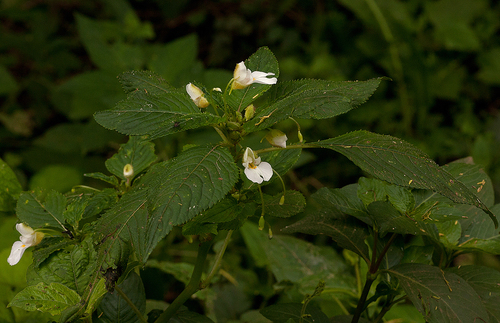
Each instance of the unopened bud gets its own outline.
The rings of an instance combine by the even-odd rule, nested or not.
[[[303,137],[300,130],[298,130],[298,138],[300,143],[304,142],[303,141]]]
[[[213,91],[222,92],[221,88],[217,87],[216,87],[212,89]]]
[[[272,239],[273,237],[273,235],[271,227],[269,227],[268,235],[269,239]]]
[[[265,224],[265,220],[263,216],[261,216],[259,220],[259,230],[261,230],[261,232],[264,228]]]
[[[134,175],[134,170],[132,165],[131,164],[127,164],[124,166],[123,173],[124,177],[127,179],[129,179],[133,177]]]
[[[250,104],[250,105],[246,107],[245,112],[245,121],[248,121],[254,117],[256,109],[255,108],[253,104]]]
[[[279,203],[279,205],[283,205],[285,201],[285,195],[283,195],[280,200]]]
[[[288,138],[287,138],[286,134],[281,131],[276,129],[272,129],[267,133],[266,137],[265,137],[270,144],[277,147],[286,148],[286,142]]]

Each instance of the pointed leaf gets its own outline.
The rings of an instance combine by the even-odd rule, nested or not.
[[[22,192],[18,200],[16,211],[19,219],[34,229],[38,228],[49,227],[57,228],[63,231],[67,230],[64,225],[65,219],[63,213],[66,206],[66,198],[59,192],[52,190],[45,195],[40,191]]]
[[[289,117],[308,119],[321,119],[330,118],[347,112],[355,108],[366,101],[374,92],[384,78],[378,78],[365,81],[335,81],[313,80],[298,80],[279,83],[272,88],[271,95],[271,104],[258,112],[253,119],[247,122],[244,126],[244,130],[248,132],[256,131],[268,128],[276,123]]]
[[[97,112],[94,117],[97,122],[106,128],[128,135],[147,135],[150,140],[178,132],[196,128],[212,124],[216,124],[222,120],[220,117],[201,111],[192,101],[186,93],[179,90],[171,91],[155,95],[138,90],[128,95],[127,99],[118,103],[114,109],[101,111]]]
[[[386,270],[393,278],[397,278],[400,284],[416,308],[423,314],[426,321],[440,323],[472,322],[476,321],[488,322],[489,318],[479,296],[469,284],[462,278],[455,274],[442,271],[440,268],[428,265],[420,264],[402,264]]]
[[[13,300],[9,303],[8,307],[15,306],[30,311],[38,310],[43,312],[47,312],[53,315],[58,315],[67,308],[78,303],[81,299],[79,295],[74,291],[62,284],[56,283],[47,284],[40,282],[39,284],[27,287],[16,295]]]
[[[118,78],[126,94],[136,91],[140,91],[154,95],[159,95],[163,93],[170,92],[176,89],[166,82],[162,77],[151,71],[128,71],[121,74]]]
[[[414,146],[400,139],[394,137],[372,133],[365,131],[356,131],[338,137],[321,141],[310,145],[334,150],[346,156],[363,170],[375,177],[397,185],[422,189],[429,189],[441,194],[456,203],[473,205],[485,211],[497,227],[498,222],[494,214],[468,188],[445,170],[441,168],[425,154]]]

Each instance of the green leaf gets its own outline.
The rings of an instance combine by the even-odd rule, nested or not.
[[[498,283],[500,280],[500,272],[492,268],[481,266],[460,266],[447,269],[448,272],[454,273],[461,277],[476,291],[490,316],[490,322],[496,322],[500,321],[500,309],[498,305],[500,301],[500,287]]]
[[[135,136],[131,136],[126,144],[120,145],[119,151],[105,162],[106,168],[114,175],[126,181],[124,174],[124,165],[130,164],[133,166],[134,176],[139,174],[154,162],[157,158],[154,152],[154,144],[151,142],[145,141]]]
[[[313,80],[299,80],[284,82],[280,82],[272,88],[271,97],[271,104],[263,109],[257,112],[253,119],[244,124],[244,130],[248,132],[252,132],[268,128],[280,121],[284,120],[290,117],[306,119],[321,119],[330,118],[348,112],[366,101],[374,92],[384,78],[377,78],[366,81],[335,81]]]
[[[434,225],[426,223],[420,220],[411,218],[407,215],[398,211],[390,203],[381,201],[374,201],[366,208],[373,218],[381,233],[394,232],[394,233],[418,235],[428,235],[438,240],[438,234]]]
[[[400,186],[392,185],[386,182],[371,178],[367,178],[361,177],[358,181],[358,196],[366,206],[375,201],[389,201],[399,212],[404,213],[411,211],[415,206],[415,200],[409,189]]]
[[[70,250],[61,250],[52,253],[48,259],[42,262],[38,261],[31,266],[28,271],[27,276],[28,283],[31,285],[42,282],[47,283],[58,283],[63,284],[82,295],[84,291],[88,286],[91,276],[98,268],[96,262],[96,253],[91,240],[89,238],[76,245]]]
[[[225,99],[228,105],[233,109],[241,112],[257,98],[269,89],[273,85],[259,84],[255,83],[243,89],[232,90],[230,95],[225,95]],[[258,71],[269,73],[275,73],[274,77],[279,77],[279,65],[273,53],[266,47],[261,47],[245,61],[245,66],[253,72]],[[256,122],[254,117],[251,122]]]
[[[487,213],[497,228],[498,222],[495,216],[482,201],[462,183],[455,178],[444,169],[440,167],[425,154],[414,146],[400,139],[394,137],[372,133],[365,131],[355,131],[338,137],[321,141],[310,145],[334,150],[346,156],[364,171],[377,178],[398,185],[407,187],[432,190],[448,198],[456,203],[474,205]]]
[[[27,287],[16,295],[13,300],[9,303],[8,307],[15,306],[30,311],[38,310],[43,312],[47,312],[53,315],[58,315],[67,308],[78,303],[81,299],[78,293],[62,284],[54,283],[47,284],[41,281],[39,284]]]
[[[189,263],[179,262],[175,263],[173,262],[161,261],[161,262],[154,259],[150,259],[146,264],[147,267],[156,268],[168,274],[171,274],[177,280],[185,284],[189,282],[194,269],[194,265]]]
[[[338,243],[340,247],[348,249],[356,253],[369,262],[369,253],[368,248],[364,240],[368,237],[368,229],[364,224],[357,220],[342,214],[337,208],[337,202],[329,189],[324,188],[319,190],[311,196],[310,204],[317,207],[308,211],[303,219],[282,229],[284,233],[302,232],[308,234],[324,234],[330,237]]]
[[[0,212],[10,212],[14,211],[16,201],[20,194],[22,190],[21,185],[18,180],[16,176],[9,166],[0,158],[0,183],[2,183],[0,189]]]
[[[97,322],[114,322],[133,323],[138,322],[138,318],[135,312],[127,303],[117,290],[112,293],[107,293],[103,298],[97,308],[97,316],[98,318]],[[146,308],[146,297],[144,287],[141,278],[135,272],[131,272],[125,280],[120,284],[118,286],[123,292],[132,302],[143,315]]]
[[[319,309],[313,306],[308,306],[305,311],[305,316],[301,318],[301,313],[303,304],[299,303],[285,303],[281,304],[277,304],[266,307],[259,312],[268,319],[276,323],[284,323],[291,319],[296,322],[319,323],[329,323],[331,322],[326,315]]]
[[[33,265],[36,270],[40,265],[42,263],[52,254],[57,251],[64,249],[70,245],[76,242],[62,237],[55,237],[45,236],[41,242],[35,248],[33,252]]]
[[[153,48],[153,56],[148,63],[148,67],[164,77],[167,81],[172,82],[176,81],[182,73],[188,71],[193,68],[194,63],[195,64],[198,52],[198,40],[196,34],[191,34],[181,38],[179,38],[164,45]]]
[[[46,227],[52,227],[57,228],[63,231],[67,230],[64,225],[65,219],[63,213],[66,206],[66,198],[60,193],[51,189],[46,195],[40,191],[22,192],[18,200],[16,212],[19,219],[34,229]]]
[[[155,95],[145,91],[136,90],[128,95],[127,99],[118,103],[113,109],[101,111],[97,112],[94,116],[96,121],[104,127],[128,135],[147,135],[150,140],[178,132],[218,123],[222,121],[222,118],[200,110],[192,101],[186,92],[178,90],[165,92]]]
[[[87,173],[83,175],[86,177],[87,177],[100,180],[112,185],[116,187],[120,184],[119,183],[118,179],[114,176],[109,176],[99,172],[94,172],[96,173]]]
[[[148,200],[152,218],[159,231],[163,227],[183,224],[204,210],[212,206],[224,197],[238,180],[238,170],[231,155],[226,148],[195,147],[185,151],[175,158],[161,164],[155,169],[158,173],[149,190]]]
[[[470,285],[461,277],[453,273],[443,272],[440,268],[428,265],[420,264],[402,264],[386,270],[393,278],[397,278],[400,284],[414,305],[422,314],[427,322],[445,323],[468,322],[480,321],[489,322],[489,317],[478,295]]]
[[[244,210],[244,205],[238,203],[233,197],[227,197],[222,200],[211,208],[203,212],[190,221],[183,225],[182,229],[183,235],[198,235],[204,233],[210,233],[217,234],[217,228],[219,223],[228,222],[233,220]]]
[[[153,95],[158,95],[176,90],[160,76],[155,73],[151,71],[128,71],[121,74],[118,78],[122,85],[123,89],[127,94],[131,92],[137,91],[141,91]]]
[[[91,198],[87,195],[81,195],[81,196],[73,198],[69,204],[67,205],[66,209],[63,213],[63,215],[66,220],[66,222],[73,226],[76,230],[78,227],[78,223],[83,217],[86,208]]]
[[[293,216],[301,212],[304,208],[306,204],[305,198],[300,192],[292,190],[288,190],[283,193],[279,193],[274,196],[270,196],[266,195],[264,201],[266,215],[284,218]],[[280,205],[280,203],[284,195],[284,203]]]

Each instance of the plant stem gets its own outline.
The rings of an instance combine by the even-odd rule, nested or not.
[[[378,270],[382,261],[390,246],[396,237],[397,233],[393,233],[389,240],[384,247],[377,259],[376,253],[378,237],[378,231],[374,229],[374,241],[372,255],[372,259],[367,274],[367,278],[361,295],[359,299],[358,304],[351,323],[357,323],[365,307],[366,300],[371,287],[377,275]]]
[[[366,300],[372,284],[374,282],[376,275],[374,275],[369,272],[367,272],[367,276],[365,284],[360,298],[359,299],[358,304],[357,306],[352,320],[351,323],[358,323],[359,320],[362,313],[364,309]]]
[[[148,323],[147,322],[140,311],[139,310],[126,294],[124,293],[122,289],[117,286],[114,287],[114,288],[118,293],[127,303],[130,307],[136,314],[140,321],[140,322],[144,323]]]
[[[204,264],[213,241],[205,241],[200,243],[197,257],[194,269],[189,282],[181,293],[169,306],[160,316],[154,323],[167,323],[170,319],[185,302],[187,300],[196,292],[200,289],[200,282],[203,270]]]
[[[227,233],[226,237],[220,250],[216,256],[214,265],[213,266],[209,274],[206,278],[200,285],[200,289],[204,289],[205,288],[209,285],[211,280],[215,275],[217,273],[224,254],[230,240],[230,238],[233,232],[233,230],[229,230]]]

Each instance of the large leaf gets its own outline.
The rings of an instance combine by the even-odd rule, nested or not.
[[[462,266],[458,267],[454,267],[447,270],[448,271],[456,274],[466,280],[468,284],[472,286],[479,296],[490,316],[490,322],[500,322],[500,308],[498,305],[500,302],[500,272],[492,268],[480,266]]]
[[[159,173],[151,184],[148,197],[149,207],[152,216],[159,230],[166,226],[180,225],[191,219],[202,211],[212,206],[224,197],[238,180],[239,173],[232,156],[227,149],[220,147],[196,147],[187,150],[175,158],[159,165],[155,170]]]
[[[153,72],[149,71],[129,71],[125,72],[118,77],[121,84],[124,90],[127,94],[131,92],[138,91],[142,91],[154,95],[159,95],[163,93],[169,92],[175,89],[160,76]]]
[[[38,310],[43,312],[47,312],[53,315],[58,315],[67,308],[76,304],[81,300],[80,296],[74,291],[62,284],[56,283],[46,284],[41,281],[38,285],[29,286],[17,294],[8,306],[13,306],[20,307],[26,310],[31,311]]]
[[[280,83],[273,87],[271,94],[273,103],[261,110],[257,112],[253,119],[247,122],[244,126],[244,131],[251,132],[265,129],[280,121],[291,117],[309,119],[321,119],[330,118],[348,112],[366,101],[373,93],[377,88],[383,78],[379,78],[366,81],[341,81],[307,80],[299,80]]]
[[[232,90],[230,95],[225,94],[225,99],[228,105],[235,110],[242,111],[253,101],[271,87],[271,85],[259,84],[255,83],[243,89]],[[279,69],[277,60],[271,51],[266,47],[261,47],[245,61],[245,66],[253,72],[258,71],[269,73],[274,73],[277,78],[279,75]]]
[[[60,193],[51,189],[46,195],[40,191],[22,192],[18,200],[16,212],[19,219],[34,229],[45,227],[52,227],[57,228],[63,231],[67,231],[64,225],[65,219],[63,213],[66,206],[66,198]]]
[[[303,219],[293,224],[286,226],[282,231],[286,233],[300,232],[310,234],[324,234],[331,237],[334,240],[343,248],[353,251],[365,259],[369,263],[369,252],[364,240],[368,237],[368,230],[366,225],[352,217],[348,217],[342,213],[337,208],[337,201],[329,189],[324,188],[319,190],[311,196],[311,205],[316,206],[316,208],[309,210]]]
[[[346,156],[363,170],[375,177],[398,185],[415,188],[432,190],[444,196],[457,203],[473,205],[486,212],[498,227],[498,222],[495,216],[481,200],[466,186],[438,165],[425,154],[414,146],[400,139],[394,137],[372,133],[365,131],[355,131],[338,137],[317,142],[309,145],[317,147],[332,149]]]
[[[10,212],[14,210],[15,206],[15,201],[18,197],[22,190],[21,185],[17,179],[16,176],[9,166],[0,158],[0,181],[1,185],[0,190],[0,212]]]
[[[465,279],[455,274],[443,271],[437,267],[421,264],[402,264],[386,270],[393,278],[397,278],[400,284],[414,305],[424,316],[427,322],[445,323],[470,322],[489,322],[489,317],[479,296]]]
[[[198,107],[192,102],[187,93],[179,90],[171,91],[155,94],[141,90],[136,90],[128,95],[127,99],[120,102],[113,109],[101,111],[95,114],[95,118],[98,123],[107,128],[128,135],[148,135],[149,139],[153,139],[177,132],[217,123],[221,121],[220,117],[207,113],[202,113]]]

